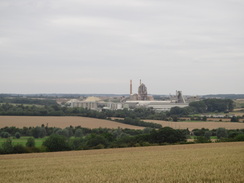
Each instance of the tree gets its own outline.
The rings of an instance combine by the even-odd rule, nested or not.
[[[87,147],[93,148],[97,148],[95,147],[99,145],[104,145],[102,146],[107,147],[108,145],[108,140],[102,135],[92,134],[88,136],[86,140],[87,140],[86,143]]]
[[[61,129],[56,131],[56,134],[66,137],[69,137],[69,130],[65,128],[66,129]]]
[[[207,117],[205,116],[203,116],[202,119],[202,121],[207,121]]]
[[[188,115],[189,114],[189,110],[184,108],[182,108],[175,106],[177,107],[172,107],[170,110],[170,115]]]
[[[148,136],[149,142],[154,143],[174,143],[184,141],[186,140],[186,136],[182,130],[176,130],[172,128],[168,127],[163,127],[165,128],[162,128],[157,131],[156,130],[152,131],[152,133]]]
[[[227,130],[224,128],[218,128],[216,132],[216,135],[218,139],[223,138],[227,138],[228,136]]]
[[[34,147],[35,146],[35,142],[34,138],[28,138],[26,144],[27,147]]]
[[[233,139],[236,141],[244,141],[244,134],[239,134]]]
[[[35,138],[42,138],[46,136],[46,129],[43,127],[36,127],[32,129],[32,136]]]
[[[234,102],[232,100],[228,99],[206,99],[201,101],[191,102],[189,105],[190,107],[194,107],[196,112],[200,113],[209,112],[225,112],[232,111],[234,107]]]
[[[11,139],[7,139],[2,145],[2,153],[5,154],[9,154],[13,153],[14,148],[13,150],[12,140]]]
[[[231,121],[232,122],[239,122],[239,118],[235,116],[232,116]]]
[[[179,121],[178,120],[178,117],[176,116],[172,116],[172,120],[175,122]]]
[[[196,112],[201,113],[202,113],[206,112],[207,108],[207,107],[204,101],[195,101],[197,102],[193,102],[189,103],[189,106],[195,108]]]
[[[79,137],[83,136],[83,132],[82,129],[76,129],[75,132],[75,137]]]
[[[1,135],[2,138],[9,138],[10,136],[11,135],[7,132],[2,132]]]
[[[51,152],[55,151],[61,151],[68,150],[70,149],[68,145],[68,143],[65,137],[57,134],[54,134],[49,137],[43,142],[43,146],[44,146],[48,149],[46,150]]]
[[[204,136],[206,139],[210,139],[210,138],[212,134],[212,132],[210,131],[205,131]]]
[[[20,133],[18,132],[15,133],[15,138],[19,139],[20,137]]]

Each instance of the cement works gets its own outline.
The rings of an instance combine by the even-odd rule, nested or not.
[[[88,97],[84,99],[83,98],[79,99],[72,99],[67,102],[66,105],[73,108],[74,107],[80,107],[98,111],[107,110],[129,109],[133,109],[141,107],[150,108],[152,108],[157,111],[168,111],[173,107],[181,107],[181,108],[185,107],[189,105],[189,103],[185,98],[182,93],[182,91],[176,91],[176,95],[170,96],[170,100],[156,100],[150,95],[148,93],[146,85],[140,81],[139,84],[138,91],[137,93],[133,93],[133,87],[132,80],[130,80],[130,88],[129,90],[130,92],[128,97],[123,96],[121,97],[116,101],[106,98],[106,99],[99,97]]]

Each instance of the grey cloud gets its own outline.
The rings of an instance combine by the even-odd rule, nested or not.
[[[123,1],[100,1],[96,0],[86,1],[74,0],[70,1],[62,0],[57,1],[53,0],[35,1],[26,0],[18,1],[13,1],[1,0],[0,5],[0,40],[1,88],[0,92],[16,92],[20,87],[22,92],[33,93],[40,92],[105,93],[122,93],[127,92],[127,80],[143,78],[151,93],[172,93],[177,89],[189,94],[214,93],[243,93],[244,89],[241,84],[244,77],[242,69],[244,65],[243,61],[244,57],[243,51],[244,47],[243,1],[237,0],[196,1],[192,0],[182,1],[149,1],[143,0],[131,1],[127,0]],[[213,89],[214,84],[223,80],[229,85],[219,85]]]

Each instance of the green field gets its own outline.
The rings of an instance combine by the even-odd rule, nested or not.
[[[25,136],[18,139],[14,138],[11,138],[13,146],[14,145],[20,144],[24,146],[25,146],[28,138],[31,138],[29,137]],[[43,137],[45,138],[41,138],[35,139],[35,146],[37,147],[41,147],[43,142],[47,137]],[[3,144],[6,140],[6,138],[0,138],[0,147],[2,146],[2,142]]]
[[[244,183],[244,158],[243,154],[244,150],[244,142],[236,142],[232,143],[214,143],[206,144],[176,145],[128,148],[95,150],[43,153],[18,154],[12,155],[0,155],[0,183],[13,183],[11,182],[25,183],[46,182],[53,183],[64,183],[68,182],[77,183],[81,182],[86,183],[101,183],[105,182],[110,183],[146,183],[150,182],[157,183],[178,183],[176,182],[184,183],[193,182],[204,183],[208,182],[223,183]]]

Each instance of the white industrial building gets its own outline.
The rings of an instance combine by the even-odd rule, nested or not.
[[[136,108],[143,107],[148,108],[152,108],[156,110],[157,111],[168,111],[173,107],[179,107],[184,108],[182,107],[186,107],[189,105],[186,103],[173,103],[170,101],[126,101],[123,106],[125,108],[131,109]]]
[[[156,110],[157,111],[168,111],[173,107],[179,107],[183,108],[188,106],[188,103],[186,103],[181,91],[176,91],[176,95],[175,96],[171,96],[171,101],[157,101],[153,99],[153,97],[148,95],[147,88],[145,84],[141,83],[140,79],[140,84],[138,88],[138,93],[133,94],[132,89],[132,80],[130,80],[130,93],[129,97],[127,97],[121,98],[121,102],[106,102],[101,99],[97,97],[89,97],[84,100],[73,99],[67,102],[68,106],[73,107],[80,107],[98,111],[103,110],[116,110],[125,108],[129,109],[140,108],[138,107],[152,108]]]

